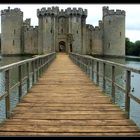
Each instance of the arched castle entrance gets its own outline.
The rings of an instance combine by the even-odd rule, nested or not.
[[[59,44],[59,52],[66,52],[66,43],[64,41],[60,41]]]

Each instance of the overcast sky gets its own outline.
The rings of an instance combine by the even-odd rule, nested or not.
[[[20,8],[22,12],[23,10],[24,16],[24,20],[27,18],[31,18],[31,25],[35,26],[38,25],[38,19],[36,13],[37,13],[37,9],[41,9],[42,7],[46,7],[59,6],[59,9],[65,9],[69,7],[73,8],[74,7],[80,7],[88,10],[88,15],[86,21],[87,24],[91,24],[94,26],[98,26],[98,20],[102,20],[102,7],[105,6],[109,6],[109,9],[112,9],[117,10],[115,9],[125,10],[126,12],[126,38],[127,36],[130,40],[131,41],[135,42],[136,40],[140,40],[140,4],[0,4],[0,11],[8,8],[9,5],[11,9],[16,8]],[[1,33],[1,29],[0,27],[0,31]]]

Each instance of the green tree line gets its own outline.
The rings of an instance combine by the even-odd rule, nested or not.
[[[133,42],[131,42],[129,38],[125,38],[125,43],[126,55],[136,56],[140,56],[140,40]]]

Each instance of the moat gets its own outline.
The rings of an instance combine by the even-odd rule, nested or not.
[[[104,57],[105,60],[108,60],[123,64],[124,64],[131,67],[140,69],[140,59],[134,59],[114,58],[110,58]],[[130,118],[134,120],[139,127],[140,127],[140,122],[139,118],[140,114],[140,105],[135,102],[136,101],[131,100],[130,115],[131,116]],[[138,74],[132,73],[131,76],[131,93],[137,97],[139,97],[140,99],[139,89],[140,75]],[[9,64],[20,61],[31,57],[3,57],[3,58],[0,62],[0,66],[8,65]],[[116,101],[123,110],[124,108],[124,94],[123,94],[119,91],[117,92]],[[119,84],[123,84],[124,82],[124,71],[120,69],[118,69],[116,75],[116,82],[117,80]],[[17,78],[16,71],[14,71],[12,75],[12,81],[14,82]],[[110,85],[111,84],[107,83],[107,87],[106,90],[107,94],[110,94]],[[13,96],[13,108],[15,103],[15,101],[16,99],[17,98]],[[3,104],[1,101],[0,106],[0,110],[4,110],[2,104]],[[2,75],[0,72],[0,77],[1,81],[3,76]],[[108,68],[108,74],[106,75],[110,76],[110,72]],[[2,90],[2,85],[0,85],[0,90]],[[0,112],[0,117],[1,119],[2,115]],[[102,84],[101,82],[100,84]],[[16,96],[16,94],[14,95]],[[25,84],[26,86],[26,83]]]

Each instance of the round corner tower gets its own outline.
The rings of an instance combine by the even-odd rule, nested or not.
[[[40,54],[44,53],[48,53],[53,51],[60,52],[62,51],[67,52],[73,52],[82,53],[84,46],[83,36],[84,32],[85,20],[87,16],[87,12],[86,8],[84,11],[82,8],[72,8],[74,9],[68,8],[64,10],[62,9],[59,10],[59,7],[51,7],[53,8],[48,7],[47,10],[45,7],[40,10],[38,8],[37,13],[37,14],[39,21],[39,28],[38,32],[39,36],[38,40],[39,52]]]
[[[47,53],[54,52],[55,50],[56,35],[55,35],[57,31],[56,28],[56,22],[55,20],[57,19],[57,15],[59,11],[59,7],[51,7],[53,8],[48,7],[47,10],[44,6],[41,10],[37,9],[37,14],[39,26],[38,27],[38,36],[39,34],[38,40],[38,44],[39,48],[38,52],[41,54],[43,53]]]
[[[1,13],[1,50],[2,54],[21,54],[21,35],[23,20],[23,12],[18,8],[12,9],[11,10],[9,6],[8,9],[2,10]]]
[[[125,56],[125,11],[123,10],[119,10],[113,11],[115,10],[109,10],[108,5],[107,7],[103,7],[103,47],[104,55],[122,56]]]

